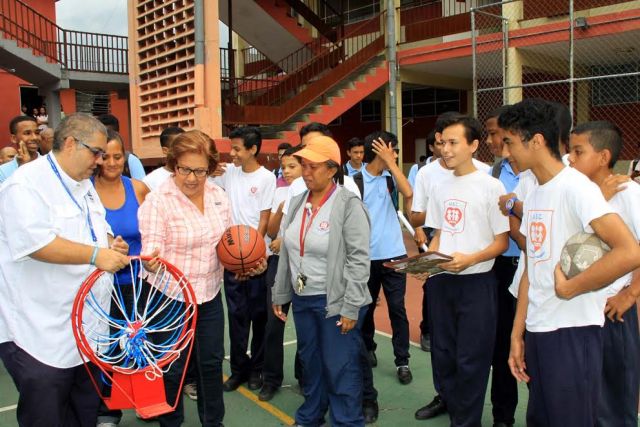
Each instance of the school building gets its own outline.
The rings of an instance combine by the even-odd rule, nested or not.
[[[474,114],[481,120],[498,105],[516,102],[524,97],[541,97],[570,105],[575,123],[606,118],[619,124],[625,136],[624,160],[638,157],[638,140],[635,130],[640,126],[640,50],[635,42],[640,35],[640,1],[609,0],[507,0],[497,3],[487,0],[218,0],[132,0],[128,3],[129,39],[67,31],[55,26],[54,0],[4,0],[1,7],[3,32],[0,41],[0,67],[14,71],[0,74],[0,88],[15,95],[5,103],[19,113],[18,87],[38,86],[48,105],[62,102],[66,114],[78,109],[78,97],[91,92],[108,93],[108,110],[121,119],[121,129],[137,155],[150,160],[159,157],[159,133],[168,125],[202,129],[217,139],[237,125],[260,125],[265,135],[264,154],[274,153],[278,142],[298,143],[297,130],[310,121],[328,122],[339,143],[381,128],[396,131],[402,144],[402,161],[409,167],[425,150],[424,138],[441,112],[453,110]],[[59,79],[37,80],[9,59],[14,44],[35,63],[58,67]],[[220,44],[219,19],[229,27],[229,43]],[[492,160],[484,146],[479,155],[482,160]],[[228,151],[228,143],[220,140],[219,149]],[[33,15],[30,21],[19,21],[23,15]]]

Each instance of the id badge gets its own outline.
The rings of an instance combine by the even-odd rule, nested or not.
[[[297,293],[300,294],[301,294],[305,287],[307,278],[305,274],[299,273],[296,280],[297,288]]]

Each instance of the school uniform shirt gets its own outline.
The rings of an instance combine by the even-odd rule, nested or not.
[[[633,235],[636,241],[640,240],[640,184],[631,181],[622,185],[625,189],[615,194],[609,201],[610,205],[616,213],[618,213]],[[632,271],[619,278],[610,285],[605,288],[607,297],[615,296],[618,293],[625,287],[631,285]],[[588,227],[588,232],[593,232],[592,228]]]
[[[48,245],[57,237],[83,244],[104,248],[108,247],[108,234],[112,233],[106,219],[106,212],[90,180],[76,181],[66,174],[52,154],[39,158],[19,168],[0,188],[0,343],[11,341],[41,363],[60,369],[70,368],[82,364],[72,329],[71,319],[73,302],[82,283],[95,268],[88,264],[66,265],[41,262],[29,256]],[[113,275],[105,274],[100,282],[93,287],[93,293],[101,306],[108,305]],[[88,329],[109,331],[96,322],[91,310],[85,310],[83,321]],[[60,175],[59,180],[47,158],[51,158]],[[75,204],[65,189],[62,183],[66,186],[80,207]],[[91,232],[92,225],[97,242],[94,243]],[[91,227],[88,218],[88,213],[91,219]]]
[[[283,215],[287,214],[289,205],[292,198],[307,191],[306,185],[302,177],[299,177],[294,180],[288,188],[287,198],[283,207]],[[362,198],[359,190],[352,177],[344,176],[344,188],[350,191],[360,198]]]
[[[451,175],[434,188],[433,196],[429,198],[427,213],[426,226],[440,230],[440,243],[438,251],[445,254],[457,252],[468,254],[475,253],[484,249],[494,242],[495,236],[509,231],[509,225],[508,218],[501,213],[497,202],[499,197],[505,193],[504,185],[497,179],[480,170],[477,170],[469,174],[461,176]],[[494,263],[493,259],[472,266],[459,273],[463,275],[481,273],[490,271]]]
[[[524,170],[519,175],[519,181],[513,192],[514,192],[518,200],[523,202],[533,189],[537,187],[538,183],[537,179],[531,170]],[[514,274],[514,278],[508,290],[516,299],[518,296],[518,292],[521,279],[524,272],[526,260],[526,251],[521,250],[519,256],[519,262],[516,270]]]
[[[388,171],[384,171],[381,176],[373,176],[364,167],[362,170],[364,188],[364,203],[366,206],[370,217],[371,227],[370,254],[371,260],[382,260],[402,256],[406,254],[402,233],[397,215],[387,184],[387,177],[391,175]]]
[[[232,224],[237,225],[249,225],[257,230],[260,220],[260,215],[262,211],[271,209],[276,188],[276,176],[261,165],[255,172],[245,173],[240,166],[236,166],[230,163],[226,165],[225,172],[222,176],[214,177],[214,182],[224,189],[225,189],[230,200],[232,215]],[[269,246],[271,239],[265,236],[265,242],[267,249],[267,256],[272,255]]]
[[[173,172],[167,169],[163,166],[156,169],[147,175],[141,180],[152,192],[158,188],[171,176]]]
[[[414,164],[410,169],[409,173],[407,177],[408,180],[413,190],[414,188],[415,190],[415,184],[416,178],[418,171],[420,168],[418,164]]]
[[[254,172],[248,173],[243,172],[242,167],[231,164],[227,164],[225,173],[221,176],[215,178],[214,181],[226,191],[229,197],[232,211],[232,218],[233,224],[237,224],[248,225],[257,229],[260,219],[261,212],[268,209],[271,210],[274,195],[276,190],[276,178],[274,174],[262,166]]]
[[[10,176],[18,170],[19,166],[18,161],[15,156],[12,160],[0,166],[0,184],[7,180]],[[37,157],[42,157],[38,152]]]
[[[280,187],[276,188],[276,192],[275,192],[271,210],[272,215],[276,213],[281,203],[286,202],[289,189],[288,185],[284,187]],[[282,236],[282,230],[279,230],[278,236]],[[280,225],[282,228],[282,220]],[[284,210],[284,205],[283,208]]]
[[[520,231],[527,239],[527,256],[529,287],[528,297],[529,301],[526,323],[527,332],[550,332],[560,328],[596,325],[600,326],[604,325],[604,308],[606,301],[606,292],[602,290],[585,293],[568,300],[557,298],[555,290],[554,270],[560,259],[561,251],[566,241],[576,233],[586,231],[591,221],[614,211],[604,199],[598,186],[581,173],[570,167],[564,167],[556,176],[543,185],[538,185],[525,200],[522,222]]]
[[[348,176],[352,177],[354,175],[359,172],[363,170],[363,168],[368,164],[363,162],[360,169],[356,169],[351,165],[350,161],[347,161],[345,164],[348,174]]]
[[[435,188],[445,179],[453,175],[453,171],[441,165],[440,158],[435,160],[419,169],[417,174],[412,203],[412,211],[417,212],[427,212],[427,208],[429,199],[433,193]],[[486,173],[490,170],[490,167],[484,163],[477,160],[473,159],[473,164],[477,169]]]

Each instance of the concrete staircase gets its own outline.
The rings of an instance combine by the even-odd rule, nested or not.
[[[265,139],[275,139],[288,142],[294,145],[299,144],[299,130],[308,123],[313,122],[329,123],[337,118],[373,92],[388,82],[388,63],[381,57],[376,57],[354,72],[351,77],[333,88],[320,98],[316,99],[312,104],[283,124],[262,126],[261,130]]]

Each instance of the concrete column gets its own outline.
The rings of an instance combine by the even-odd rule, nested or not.
[[[507,50],[507,61],[505,73],[505,79],[504,83],[506,87],[522,85],[522,76],[523,62],[520,52],[515,48],[509,47]],[[511,31],[518,29],[520,26],[519,22],[523,16],[523,2],[513,2],[502,5],[502,15],[508,19],[508,30]],[[523,96],[523,91],[521,87],[506,90],[504,101],[508,104],[513,104],[522,100]]]
[[[44,88],[41,91],[41,95],[45,96],[45,101],[47,110],[48,118],[48,127],[55,128],[60,123],[61,119],[61,109],[60,94],[59,90]]]

